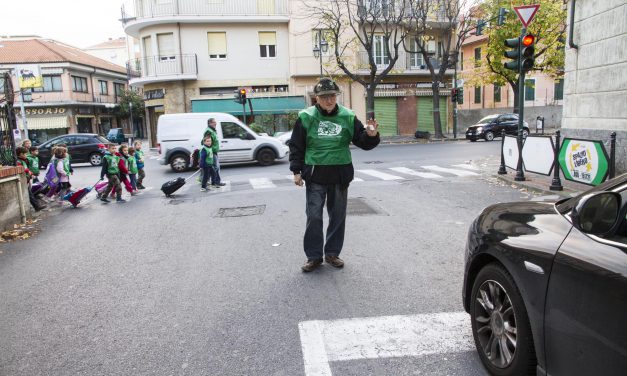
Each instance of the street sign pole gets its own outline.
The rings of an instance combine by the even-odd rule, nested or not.
[[[522,58],[521,54],[522,50],[522,39],[526,34],[526,27],[521,28],[520,43],[518,44],[519,52],[519,74],[518,81],[519,101],[518,106],[519,110],[518,129],[517,141],[519,156],[517,165],[517,169],[515,177],[515,181],[524,181],[526,180],[524,175],[522,153],[523,144],[524,100],[524,82],[525,72],[522,66]]]

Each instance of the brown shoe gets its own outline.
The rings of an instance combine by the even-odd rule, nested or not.
[[[334,267],[338,268],[342,268],[344,265],[344,261],[337,256],[336,256],[329,255],[325,256],[325,262],[329,264]]]
[[[322,263],[322,259],[317,259],[315,260],[308,260],[301,268],[303,272],[310,272],[314,270],[319,267]]]

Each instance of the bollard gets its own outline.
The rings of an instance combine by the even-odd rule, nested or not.
[[[499,175],[507,174],[507,171],[505,166],[504,157],[504,148],[505,134],[505,130],[502,130],[501,137],[502,137],[501,156],[501,161],[498,172]]]
[[[522,152],[523,144],[523,131],[521,127],[518,132],[517,140],[518,150],[518,161],[516,170],[516,174],[514,180],[517,181],[525,181],[526,179],[524,175],[523,166]]]
[[[612,132],[610,136],[610,152],[609,173],[609,179],[613,179],[615,176],[615,170],[616,148],[616,132]]]
[[[551,191],[562,191],[563,187],[561,183],[560,176],[559,152],[561,147],[560,142],[560,133],[561,133],[558,129],[556,132],[556,136],[554,150],[553,178],[550,188]]]

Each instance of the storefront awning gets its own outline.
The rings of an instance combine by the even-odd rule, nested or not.
[[[290,96],[288,97],[275,97],[251,98],[254,114],[285,114],[290,112],[299,111],[306,107],[305,96]],[[232,99],[207,99],[205,100],[192,100],[192,112],[222,112],[234,115],[243,115],[242,104],[237,103]],[[247,103],[246,108],[246,113],[249,114],[250,109]]]
[[[55,129],[68,128],[68,116],[52,116],[54,117],[30,118],[27,117],[27,125],[29,130],[48,129]],[[22,117],[17,117],[19,129],[23,130],[22,121]]]

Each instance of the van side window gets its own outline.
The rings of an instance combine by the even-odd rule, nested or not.
[[[232,122],[221,122],[223,138],[228,139],[228,138],[245,139],[247,136],[247,131],[240,126],[236,123]]]

